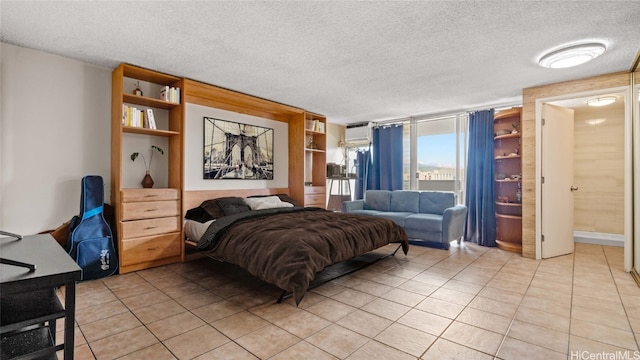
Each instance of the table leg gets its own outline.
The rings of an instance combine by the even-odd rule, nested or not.
[[[75,281],[72,281],[65,284],[65,310],[64,333],[64,360],[73,360],[74,356],[74,336],[75,314]]]

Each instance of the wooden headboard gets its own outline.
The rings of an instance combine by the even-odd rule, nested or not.
[[[203,201],[222,197],[235,196],[244,198],[253,195],[266,195],[285,194],[289,195],[289,188],[261,188],[259,189],[248,189],[226,190],[199,190],[185,191],[183,194],[183,201],[182,208],[183,216],[185,215],[187,210],[194,208],[200,205]]]

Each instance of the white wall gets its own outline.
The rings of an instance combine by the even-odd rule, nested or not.
[[[281,122],[233,112],[192,104],[187,104],[185,114],[184,154],[185,190],[230,189],[286,188],[288,187],[288,124]],[[203,120],[204,116],[264,127],[274,128],[274,180],[261,180],[203,179]]]
[[[110,166],[110,137],[111,69],[98,67],[55,55],[1,43],[0,82],[0,229],[23,234],[31,234],[57,227],[79,212],[81,178],[86,175],[101,175],[105,181],[105,199],[109,200]]]
[[[329,163],[331,162],[339,164],[344,164],[344,157],[343,148],[339,145],[344,142],[345,136],[345,132],[346,126],[342,125],[328,123],[326,127],[326,162]]]

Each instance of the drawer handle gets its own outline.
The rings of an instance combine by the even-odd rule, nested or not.
[[[150,251],[153,251],[158,249],[158,247],[151,247],[146,250]]]
[[[148,194],[143,197],[148,197],[146,198],[151,197],[156,197],[159,195],[155,194]]]
[[[146,227],[143,229],[148,230],[149,230],[157,228],[157,226],[148,226],[150,227]]]
[[[144,210],[147,212],[151,212],[159,210],[156,208],[152,209],[148,209]]]

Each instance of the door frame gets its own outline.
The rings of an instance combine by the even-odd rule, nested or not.
[[[633,211],[634,211],[632,228],[634,231],[631,242],[632,246],[631,266],[635,273],[634,277],[640,287],[640,277],[637,276],[640,271],[640,124],[638,124],[640,121],[640,78],[636,79],[636,75],[640,69],[636,67],[636,72],[631,73],[632,79],[632,84],[630,92],[630,98],[632,113],[632,119],[636,119],[635,125],[632,125],[633,129],[632,139],[635,143],[633,146],[634,170],[635,176],[633,176],[634,180],[633,189],[635,189],[634,194],[634,200]],[[625,255],[626,257],[626,248]]]
[[[556,101],[595,96],[613,93],[622,93],[625,106],[624,143],[625,154],[624,167],[624,180],[625,180],[624,191],[624,271],[629,272],[633,265],[633,247],[632,243],[633,227],[633,201],[632,196],[633,192],[632,161],[632,112],[631,91],[630,86],[617,87],[583,92],[579,92],[550,97],[536,99],[535,104],[535,153],[535,199],[536,203],[535,210],[535,227],[536,259],[541,259],[542,247],[541,237],[542,223],[541,185],[542,167],[542,103],[552,103]]]

